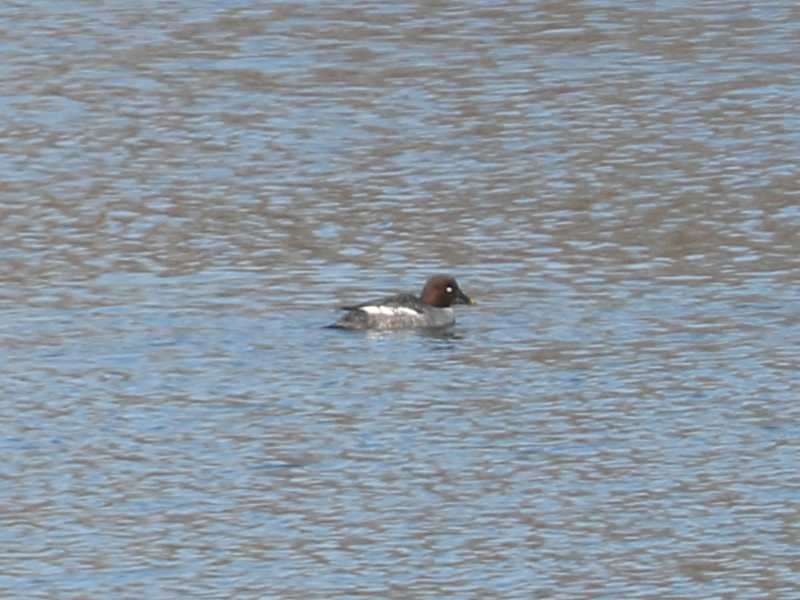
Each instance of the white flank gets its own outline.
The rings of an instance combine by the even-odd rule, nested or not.
[[[370,315],[393,316],[419,316],[418,312],[411,308],[406,307],[386,306],[378,306],[373,305],[369,306],[364,306],[359,308]]]

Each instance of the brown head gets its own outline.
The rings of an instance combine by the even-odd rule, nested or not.
[[[448,307],[454,304],[474,304],[471,298],[462,292],[454,278],[448,275],[435,275],[428,279],[422,291],[420,299],[424,303],[436,307],[443,308]]]

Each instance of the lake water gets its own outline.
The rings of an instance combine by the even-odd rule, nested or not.
[[[98,2],[4,2],[0,70],[0,451],[0,596],[7,598],[581,598],[792,598],[800,594],[800,14],[795,2],[393,2]],[[457,308],[457,326],[442,332],[353,333],[327,329],[339,305],[420,288],[428,274],[451,272],[479,305]]]

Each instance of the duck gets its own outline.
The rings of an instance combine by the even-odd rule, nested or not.
[[[452,306],[457,304],[468,305],[475,304],[474,300],[462,291],[454,276],[439,274],[429,277],[425,283],[419,296],[409,293],[400,293],[355,305],[340,307],[346,313],[330,327],[353,330],[380,330],[418,328],[439,328],[451,326],[455,323],[455,315]]]

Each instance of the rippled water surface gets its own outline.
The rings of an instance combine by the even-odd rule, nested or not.
[[[800,162],[800,12],[795,2],[531,2],[415,3],[327,2],[90,2],[65,0],[2,3],[0,81],[0,451],[0,596],[7,598],[792,598],[800,591]],[[428,274],[451,271],[479,305],[457,308],[457,326],[447,331],[367,334],[327,330],[338,305],[420,287]]]

